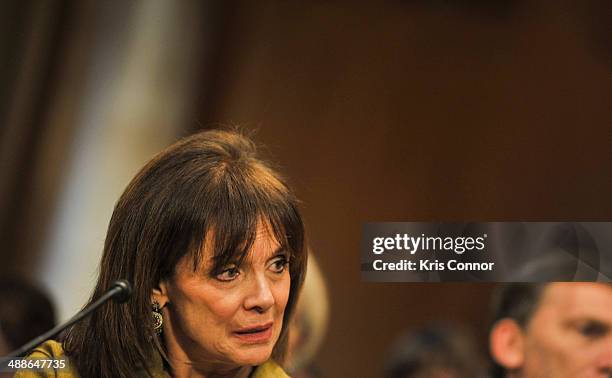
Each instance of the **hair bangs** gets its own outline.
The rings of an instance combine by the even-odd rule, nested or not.
[[[200,236],[194,237],[193,249],[194,271],[204,259],[210,257],[213,261],[212,274],[219,274],[229,264],[241,264],[247,256],[260,232],[267,232],[289,255],[290,260],[296,253],[301,254],[303,250],[304,230],[295,199],[285,184],[274,176],[268,167],[248,162],[252,164],[225,164],[222,172],[216,172],[215,179],[204,190],[204,195],[209,205],[203,207],[210,210],[203,213],[200,220]],[[208,248],[213,254],[206,254]]]

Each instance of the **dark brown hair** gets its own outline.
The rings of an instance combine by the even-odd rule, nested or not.
[[[171,277],[179,260],[186,256],[192,257],[195,269],[200,261],[203,242],[214,227],[214,268],[219,270],[230,261],[243,260],[255,240],[258,222],[264,220],[268,223],[275,238],[289,252],[291,285],[280,338],[273,351],[273,357],[281,362],[286,348],[287,328],[305,274],[306,262],[304,228],[295,197],[278,174],[258,157],[254,142],[237,132],[214,130],[199,133],[181,140],[159,153],[140,171],[128,186],[115,207],[108,230],[97,284],[89,303],[99,298],[114,280],[125,278],[133,284],[133,296],[127,304],[108,303],[86,321],[70,329],[63,340],[65,350],[83,377],[130,377],[138,369],[148,369],[148,362],[159,345],[152,329],[151,312],[151,291],[160,281]]]

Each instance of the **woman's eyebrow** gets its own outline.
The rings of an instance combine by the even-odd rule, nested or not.
[[[267,260],[269,260],[280,256],[284,256],[285,258],[289,257],[289,253],[286,248],[287,247],[281,246],[279,246],[271,253]]]
[[[282,256],[288,259],[291,254],[285,246],[279,246],[271,252],[265,259],[266,262],[277,257]],[[233,259],[228,262],[230,264],[235,264],[240,267],[242,264],[249,264],[253,263],[254,255],[250,253],[242,260],[237,259]]]

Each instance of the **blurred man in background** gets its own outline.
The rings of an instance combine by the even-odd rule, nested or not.
[[[0,278],[0,356],[5,355],[43,333],[54,327],[56,323],[54,307],[47,295],[38,288],[20,278]]]
[[[458,325],[430,325],[412,331],[405,334],[396,341],[389,352],[389,357],[386,362],[384,378],[463,378],[482,377],[484,373],[484,367],[482,355],[478,349],[472,335]]]
[[[490,332],[490,353],[496,365],[493,373],[494,377],[528,378],[537,377],[571,378],[590,377],[612,377],[612,285],[601,283],[568,283],[532,284],[512,284],[504,286],[498,291],[494,306],[494,322]]]

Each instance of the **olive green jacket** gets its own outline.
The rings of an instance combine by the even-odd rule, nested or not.
[[[33,351],[27,358],[29,360],[42,360],[47,359],[62,360],[66,361],[66,367],[62,369],[52,369],[41,370],[27,369],[19,370],[15,375],[16,378],[78,378],[79,376],[75,369],[70,366],[69,360],[65,355],[61,344],[56,341],[50,340],[37,347]],[[275,361],[270,360],[265,363],[255,368],[249,378],[290,378]],[[165,378],[167,375],[163,367],[163,363],[160,355],[156,353],[152,362],[151,371],[153,378]],[[142,370],[134,374],[135,377],[147,377],[146,371]]]

